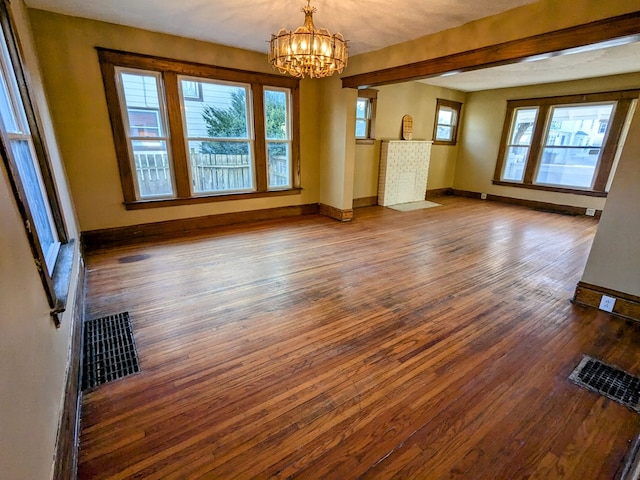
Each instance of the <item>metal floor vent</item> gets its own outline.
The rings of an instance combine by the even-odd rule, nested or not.
[[[569,377],[572,381],[578,385],[607,397],[639,413],[640,413],[640,379],[614,367],[605,364],[600,361],[585,355],[579,364]]]
[[[128,312],[113,315],[84,322],[83,340],[82,389],[88,389],[123,377],[140,371],[138,358],[131,324]]]

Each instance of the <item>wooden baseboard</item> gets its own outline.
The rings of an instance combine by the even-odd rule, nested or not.
[[[446,195],[452,195],[453,193],[453,189],[449,187],[445,187],[447,188],[431,189],[426,191],[425,199],[430,198],[438,197]]]
[[[603,295],[615,298],[615,304],[611,314],[627,319],[636,321],[640,321],[640,297],[583,282],[579,282],[576,288],[572,301],[577,304],[598,309]]]
[[[490,194],[486,194],[486,200],[511,204],[528,207],[533,209],[542,210],[565,214],[572,215],[586,215],[586,208],[567,205],[554,204],[552,203],[507,197]],[[475,192],[463,190],[453,189],[452,193],[457,196],[481,199],[482,197],[480,192]],[[602,210],[596,210],[594,217],[598,218],[602,215]]]
[[[353,209],[343,210],[337,208],[332,206],[320,203],[319,206],[319,214],[344,222],[352,220],[353,216]]]
[[[230,213],[191,218],[104,229],[81,232],[82,247],[87,251],[95,249],[126,245],[150,240],[173,238],[205,229],[235,224],[274,219],[284,217],[312,214],[316,214],[320,211],[317,203],[297,206],[291,206],[234,213]]]
[[[80,262],[74,305],[74,312],[71,329],[72,335],[71,342],[70,363],[68,368],[65,389],[65,398],[57,436],[56,453],[54,465],[54,474],[53,478],[63,480],[72,480],[76,478],[78,457],[81,402],[80,374],[82,350],[82,325],[84,317],[85,280],[86,272],[82,256]]]
[[[377,196],[373,196],[369,197],[365,197],[359,198],[353,200],[353,208],[357,208],[377,205]]]

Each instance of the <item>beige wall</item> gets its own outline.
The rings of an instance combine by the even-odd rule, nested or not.
[[[555,96],[635,88],[640,88],[640,74],[625,75],[594,79],[469,93],[464,107],[463,124],[463,134],[460,142],[454,182],[454,188],[469,191],[486,193],[509,197],[547,202],[557,204],[600,209],[604,208],[605,199],[601,198],[502,186],[492,184],[506,111],[506,100],[551,96]]]
[[[321,146],[321,164],[320,203],[331,206],[343,210],[352,209],[355,148],[355,115],[356,91],[351,89],[343,89],[339,78],[335,76],[320,81],[322,86],[322,94],[321,109],[319,114],[322,119],[322,125],[320,130]]]
[[[37,48],[44,73],[45,85],[80,224],[82,231],[158,221],[285,206],[317,203],[319,199],[319,155],[308,132],[317,132],[319,128],[317,89],[310,80],[301,81],[301,116],[302,120],[301,163],[301,178],[303,190],[300,195],[241,200],[130,211],[125,210],[102,80],[96,52],[96,46],[255,71],[272,72],[265,55],[188,39],[105,23],[34,10],[30,10]]]
[[[629,130],[625,147],[621,156],[616,176],[613,181],[607,202],[607,207],[603,212],[582,279],[584,282],[640,297],[640,124],[640,109],[636,109],[636,114]]]
[[[73,308],[79,265],[79,253],[76,242],[75,258],[67,308],[62,317],[62,327],[56,330],[49,314],[50,309],[39,277],[3,163],[0,163],[0,224],[2,228],[0,239],[0,302],[2,307],[0,345],[0,461],[0,477],[15,480],[51,479],[58,424],[60,418],[69,354]],[[39,114],[70,237],[77,238],[75,216],[69,195],[46,104],[26,11],[21,1],[12,1],[11,7],[20,40],[30,85]]]
[[[407,82],[405,83],[378,87],[378,97],[375,135],[377,140],[375,145],[357,145],[355,156],[354,198],[377,196],[377,192],[380,140],[387,139],[401,139],[402,119],[404,115],[412,115],[414,128],[413,140],[432,140],[435,117],[436,101],[440,98],[465,103],[465,93],[417,82]],[[453,186],[458,146],[432,145],[427,188],[432,189],[448,188]],[[464,134],[461,127],[458,136],[459,140]],[[463,104],[462,116],[465,116]]]

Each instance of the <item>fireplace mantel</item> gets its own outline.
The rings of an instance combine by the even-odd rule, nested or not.
[[[426,192],[428,171],[432,141],[383,140],[381,144],[381,151],[378,192],[378,205],[386,206],[424,200]]]

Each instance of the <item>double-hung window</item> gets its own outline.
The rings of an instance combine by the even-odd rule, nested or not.
[[[136,196],[141,199],[172,197],[175,191],[171,169],[171,153],[168,147],[169,141],[166,110],[161,94],[162,77],[156,72],[116,68],[118,90],[124,126],[126,125],[127,144],[136,180]]]
[[[288,89],[271,87],[264,89],[264,105],[266,132],[266,140],[268,171],[268,187],[272,189],[291,188],[291,167],[292,137],[290,116],[286,114],[291,110],[291,95]]]
[[[251,113],[249,109],[250,85],[237,83],[230,83],[179,77],[186,146],[189,153],[192,195],[255,191],[255,186],[253,162],[254,154],[254,136],[252,130]],[[197,84],[201,89],[204,101],[190,99],[187,95],[189,85]]]
[[[98,49],[120,171],[126,208],[138,208],[296,193],[300,192],[298,148],[299,98],[298,79],[276,75],[241,71],[102,49]]]
[[[375,136],[375,127],[377,100],[377,96],[378,90],[372,89],[362,89],[358,91],[358,97],[356,103],[355,135],[357,143],[373,143]]]
[[[639,90],[573,96],[509,101],[503,132],[501,146],[495,172],[494,183],[545,190],[576,193],[598,196],[606,196],[606,189],[614,169],[616,152],[630,109],[637,98]]]
[[[435,145],[455,145],[457,141],[457,137],[459,120],[462,104],[458,102],[442,99],[437,99],[436,107],[436,111],[433,136]]]
[[[0,150],[24,224],[50,307],[53,319],[59,325],[58,315],[64,310],[69,286],[68,282],[73,256],[72,244],[68,240],[51,170],[41,137],[17,45],[4,1],[0,6],[0,133],[1,141]]]

